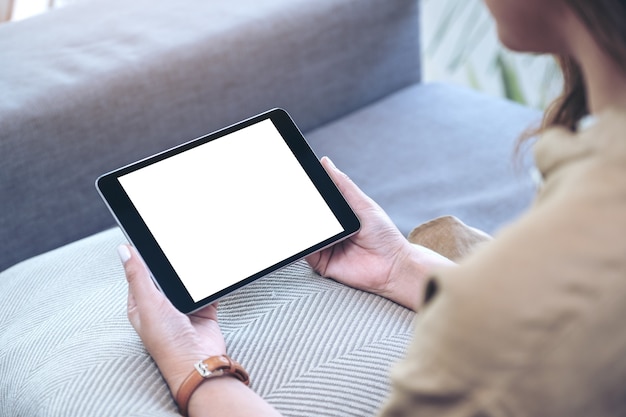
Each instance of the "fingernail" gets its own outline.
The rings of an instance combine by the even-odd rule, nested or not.
[[[127,245],[121,244],[117,249],[118,255],[122,263],[123,264],[124,264],[131,258],[131,254],[129,249]]]
[[[337,169],[333,161],[327,156],[325,156],[325,157],[330,165],[332,169]]]

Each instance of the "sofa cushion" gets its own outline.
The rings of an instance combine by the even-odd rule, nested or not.
[[[331,121],[419,80],[419,10],[417,1],[341,0],[270,0],[216,1],[90,0],[19,22],[0,25],[0,182],[0,242],[0,271],[24,259],[114,226],[113,220],[100,201],[92,183],[100,174],[275,107],[286,107],[304,131]]]
[[[126,238],[115,228],[28,260],[0,274],[0,415],[31,416],[171,416],[179,415],[166,385],[126,317],[126,286],[123,270],[115,250]],[[412,312],[383,298],[355,290],[318,276],[303,262],[299,262],[242,289],[220,302],[219,317],[230,354],[244,365],[251,374],[252,388],[287,416],[361,416],[374,414],[388,393],[388,372],[393,363],[401,358],[411,336]]]

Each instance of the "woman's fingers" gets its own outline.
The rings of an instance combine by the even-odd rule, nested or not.
[[[128,245],[120,245],[118,248],[118,254],[124,266],[126,278],[129,286],[128,309],[128,313],[129,319],[136,329],[140,324],[140,317],[144,315],[150,317],[158,317],[158,310],[163,306],[164,296],[153,283],[150,277],[149,272],[133,248]]]

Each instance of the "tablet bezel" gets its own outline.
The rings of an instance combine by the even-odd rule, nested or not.
[[[152,279],[178,310],[187,314],[199,309],[266,275],[282,268],[302,258],[351,236],[360,230],[360,221],[321,164],[319,160],[290,116],[285,110],[276,108],[225,128],[164,151],[100,176],[96,181],[96,188],[120,227],[128,239],[134,246],[151,273]],[[232,285],[199,301],[194,301],[159,245],[121,185],[118,179],[122,176],[255,124],[268,119],[271,120],[285,142],[341,225],[344,231],[287,258]]]

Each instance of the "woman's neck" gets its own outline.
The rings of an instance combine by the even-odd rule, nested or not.
[[[620,108],[626,110],[626,75],[623,69],[600,47],[591,34],[584,28],[578,27],[570,38],[573,42],[570,50],[572,55],[581,66],[587,93],[589,110],[593,114],[598,114],[608,108]]]

